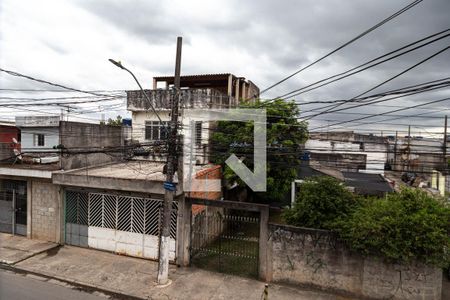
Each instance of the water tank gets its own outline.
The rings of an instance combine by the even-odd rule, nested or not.
[[[126,126],[130,126],[131,128],[132,124],[132,119],[130,118],[125,118],[123,119],[122,120],[122,125]]]

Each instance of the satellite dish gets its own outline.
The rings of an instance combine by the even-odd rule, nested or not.
[[[12,140],[12,141],[14,144],[18,144],[18,143],[17,139],[13,137]]]
[[[13,152],[15,156],[15,159],[13,163],[14,164],[18,161],[22,161],[23,159],[21,154],[19,150],[15,149],[13,149]]]

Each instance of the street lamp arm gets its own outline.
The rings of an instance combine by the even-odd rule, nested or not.
[[[126,71],[131,74],[131,75],[134,79],[138,85],[141,91],[148,102],[153,112],[157,117],[161,125],[164,124],[161,122],[163,122],[159,115],[152,104],[152,103],[146,92],[145,92],[140,83],[134,74],[128,69],[122,65],[120,61],[118,62],[112,59],[110,59],[108,60],[116,66]]]

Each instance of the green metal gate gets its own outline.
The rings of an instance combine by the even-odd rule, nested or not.
[[[259,242],[260,222],[259,213],[235,210],[218,207],[207,206],[201,211],[194,215],[192,219],[191,234],[191,246],[190,253],[191,257],[190,261],[192,265],[209,270],[237,275],[258,278],[259,252]]]

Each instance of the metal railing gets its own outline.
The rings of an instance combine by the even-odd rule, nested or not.
[[[180,108],[194,108],[198,109],[215,108],[230,108],[236,106],[234,97],[226,95],[219,91],[208,88],[200,88],[198,89],[185,89],[180,91]],[[144,90],[151,102],[149,104],[148,101],[144,94],[139,90],[127,91],[127,109],[133,111],[146,111],[150,109],[152,105],[156,109],[171,109],[170,98],[170,93],[174,92],[170,90],[156,89],[158,90]]]

